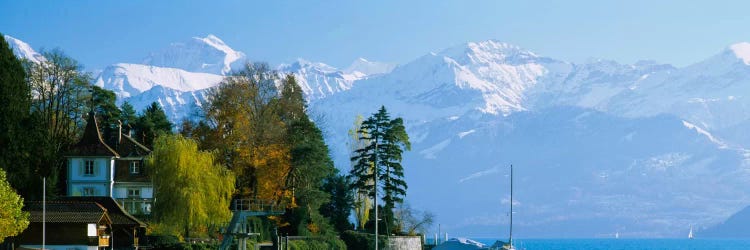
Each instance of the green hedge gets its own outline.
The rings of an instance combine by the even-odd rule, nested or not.
[[[168,235],[151,235],[144,237],[143,243],[142,241],[142,246],[149,246],[154,249],[175,250],[201,250],[218,249],[220,244],[219,242],[207,243],[190,243],[180,242],[176,236]]]
[[[342,233],[341,238],[346,245],[347,249],[355,250],[360,249],[373,249],[375,244],[374,243],[374,234],[365,233],[353,231],[349,230]],[[379,235],[378,239],[379,241],[378,245],[380,249],[386,249],[387,243],[387,239],[385,236]]]
[[[325,239],[321,238],[322,239],[315,239],[293,240],[289,241],[289,249],[294,250],[317,250],[321,249],[342,250],[346,250],[347,246],[342,240],[333,238],[329,239]]]

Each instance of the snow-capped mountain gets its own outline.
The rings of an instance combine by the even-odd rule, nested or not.
[[[114,91],[117,96],[124,99],[138,95],[157,86],[183,92],[188,92],[206,89],[216,86],[223,78],[223,76],[206,73],[196,73],[174,68],[168,68],[137,64],[126,64],[122,63],[109,66],[100,74],[95,83],[97,86]]]
[[[20,40],[15,38],[8,35],[4,35],[5,40],[8,42],[13,51],[16,56],[20,58],[24,58],[35,63],[38,63],[45,60],[43,56],[32,48],[30,45]]]
[[[393,64],[378,62],[373,62],[363,58],[358,58],[349,66],[342,71],[348,74],[352,74],[371,75],[385,74],[390,72],[398,65]]]
[[[750,114],[739,97],[750,79],[745,73],[747,65],[731,50],[685,68],[645,61],[627,65],[605,60],[594,60],[580,64],[570,63],[540,56],[516,46],[494,41],[465,44],[421,57],[382,76],[357,81],[350,90],[312,103],[311,109],[327,118],[329,142],[340,168],[347,169],[346,132],[357,114],[368,115],[384,104],[393,114],[405,118],[413,149],[405,158],[405,166],[413,166],[406,172],[412,201],[419,206],[436,210],[444,227],[469,235],[491,236],[500,234],[507,210],[507,191],[500,191],[507,171],[499,167],[514,163],[527,168],[526,191],[520,191],[519,197],[526,196],[527,211],[520,207],[521,235],[559,237],[604,237],[614,231],[634,237],[674,236],[672,232],[691,223],[709,224],[718,222],[750,203],[750,197],[738,191],[748,188],[748,154],[744,147],[750,142],[716,135],[729,133],[718,129],[743,122],[750,125]],[[723,105],[711,106],[700,100],[711,100]],[[712,188],[694,191],[693,186]],[[745,134],[739,126],[733,133]],[[705,106],[690,108],[694,102]],[[566,227],[587,228],[570,231]]]
[[[195,37],[184,42],[179,42],[173,43],[161,51],[152,53],[143,60],[142,64],[170,68],[177,68],[192,72],[200,72],[221,75],[226,75],[243,64],[247,59],[245,54],[234,50],[213,34],[206,37]]]
[[[223,80],[223,76],[206,73],[196,73],[174,68],[168,68],[137,64],[126,64],[122,63],[109,66],[99,75],[94,84],[98,86],[115,92],[118,99],[118,105],[127,100],[137,110],[142,110],[153,102],[157,102],[163,107],[171,121],[176,124],[184,118],[193,117],[197,107],[206,100],[205,91],[217,85]]]
[[[367,77],[368,75],[361,72],[346,73],[334,67],[321,63],[310,62],[303,59],[299,59],[291,64],[284,64],[279,66],[278,70],[283,73],[291,73],[295,75],[298,83],[305,94],[307,100],[312,101],[330,96],[339,92],[345,91],[351,88],[354,82]]]
[[[205,91],[219,84],[225,75],[240,68],[247,62],[244,53],[233,50],[214,34],[204,38],[195,37],[186,42],[172,44],[160,53],[153,53],[141,64],[132,64],[122,63],[109,66],[100,73],[95,84],[114,91],[118,97],[118,102],[128,101],[139,111],[154,101],[158,101],[165,110],[171,110],[170,118],[175,124],[187,116],[191,116],[196,112],[195,108],[205,101]],[[354,81],[368,77],[365,73],[357,72],[349,74],[322,63],[315,63],[300,59],[294,63],[277,67],[281,74],[291,73],[296,76],[308,100],[316,100],[351,88]],[[372,65],[387,65],[372,61]],[[160,88],[152,90],[155,86]]]
[[[507,164],[516,165],[517,234],[524,237],[606,237],[615,232],[627,237],[672,237],[691,224],[704,228],[722,221],[750,203],[750,196],[742,192],[750,187],[750,135],[750,99],[742,93],[750,93],[750,43],[735,44],[701,62],[680,68],[648,61],[626,64],[605,60],[572,63],[545,57],[511,44],[491,40],[458,45],[436,53],[431,53],[399,66],[358,59],[348,68],[341,70],[325,64],[301,60],[276,67],[280,73],[294,73],[310,104],[309,110],[325,121],[326,141],[331,148],[335,163],[342,171],[348,171],[347,132],[358,113],[367,117],[384,104],[394,117],[403,117],[412,143],[412,151],[406,153],[404,159],[408,189],[407,199],[415,208],[434,211],[444,229],[455,235],[496,237],[506,235],[508,196]],[[174,44],[162,52],[153,54],[142,64],[115,64],[103,70],[95,84],[116,92],[120,101],[127,100],[139,110],[154,101],[160,102],[174,123],[190,115],[205,99],[205,91],[219,83],[224,75],[244,61],[245,55],[232,49],[214,35]],[[27,44],[17,56],[34,56]]]

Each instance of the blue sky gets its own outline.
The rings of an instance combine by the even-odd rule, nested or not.
[[[577,62],[592,58],[612,59],[624,63],[632,63],[640,59],[649,59],[682,66],[701,60],[718,52],[732,43],[750,40],[750,1],[704,1],[700,3],[687,1],[575,1],[502,1],[270,1],[14,1],[2,0],[0,4],[0,32],[13,36],[29,43],[35,48],[60,48],[90,69],[102,68],[115,62],[140,62],[149,52],[161,50],[171,42],[187,40],[191,37],[215,34],[236,50],[244,51],[252,60],[266,61],[274,65],[303,58],[343,68],[359,56],[378,61],[405,63],[427,53],[470,41],[494,39],[515,44],[546,56]]]

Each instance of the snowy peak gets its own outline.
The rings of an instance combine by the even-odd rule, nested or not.
[[[194,37],[185,42],[181,42],[173,43],[165,49],[159,52],[151,53],[150,56],[144,59],[143,64],[164,67],[177,68],[193,72],[199,72],[225,75],[231,72],[235,68],[239,67],[245,61],[246,57],[244,53],[234,50],[216,36],[212,35],[205,37]]]
[[[532,52],[515,45],[494,40],[488,40],[480,42],[471,42],[444,50],[440,54],[454,59],[462,65],[473,64],[481,64],[496,63],[511,64],[515,65],[528,63],[537,61],[541,57]]]
[[[300,70],[316,72],[323,74],[328,74],[340,71],[336,68],[321,62],[313,62],[300,58],[298,58],[294,63],[290,64],[283,64],[279,66],[279,70],[284,71],[302,71]]]
[[[740,42],[742,43],[737,43],[730,46],[729,45],[729,50],[731,50],[737,58],[743,61],[745,65],[750,65],[750,43],[746,42]]]
[[[297,61],[291,64],[282,64],[277,68],[279,72],[295,74],[297,82],[303,90],[308,101],[324,98],[343,91],[349,90],[355,81],[366,76],[358,72],[350,74],[343,72],[332,66],[318,62],[312,62],[302,59],[297,59]]]
[[[46,60],[41,54],[37,52],[28,44],[20,40],[15,38],[8,35],[4,35],[5,40],[8,42],[15,55],[20,58],[26,59],[32,62],[37,63],[41,62]]]
[[[407,82],[422,83],[420,87],[408,86],[409,90],[401,92],[406,93],[420,91],[425,94],[418,94],[420,102],[427,102],[444,107],[458,105],[464,106],[468,104],[474,105],[473,109],[477,109],[486,113],[507,115],[512,112],[526,109],[524,102],[529,89],[536,85],[538,79],[549,72],[544,63],[557,62],[552,60],[544,61],[534,53],[510,44],[490,40],[482,42],[469,43],[447,49],[437,54],[429,54],[397,69],[392,74],[404,74],[411,79]]]
[[[370,75],[385,74],[390,73],[396,66],[396,64],[369,61],[363,58],[357,58],[350,66],[342,71],[349,74],[360,74],[370,76]]]
[[[109,66],[100,74],[95,83],[98,86],[114,91],[117,95],[119,100],[126,98],[135,96],[158,86],[178,91],[187,92],[201,90],[215,86],[224,78],[220,75],[202,73],[188,72],[180,69],[159,67],[137,64],[128,64],[122,63]]]

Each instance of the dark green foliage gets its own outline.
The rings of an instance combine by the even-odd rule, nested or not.
[[[14,58],[7,47],[3,46],[1,59],[3,64],[0,72],[17,72],[9,74],[16,76],[2,81],[2,101],[0,113],[2,126],[9,126],[1,129],[8,137],[0,139],[0,144],[11,143],[2,146],[3,156],[0,156],[0,161],[5,161],[11,182],[21,195],[30,200],[41,199],[42,177],[47,177],[47,194],[52,198],[64,185],[64,175],[60,175],[64,170],[65,162],[62,156],[71,145],[76,142],[84,124],[83,115],[86,111],[86,97],[90,88],[90,76],[81,72],[81,66],[73,59],[66,56],[60,49],[42,53],[46,60],[38,63],[25,60],[21,62],[24,75],[17,74],[18,66],[10,63]],[[23,86],[18,84],[18,77],[23,77]]]
[[[147,147],[152,148],[154,140],[161,133],[171,134],[173,125],[168,119],[164,111],[157,102],[154,102],[148,106],[138,118],[136,122],[136,139],[142,142]]]
[[[396,234],[401,233],[396,230],[397,228],[394,218],[392,210],[385,209],[385,207],[381,204],[378,205],[379,213],[379,218],[378,233],[382,235],[392,234]],[[375,217],[371,215],[365,225],[365,232],[374,232]],[[374,208],[370,209],[370,214],[374,216]]]
[[[183,250],[210,250],[219,249],[220,245],[220,242],[216,241],[215,242],[205,243],[184,243],[180,244],[180,249]]]
[[[179,239],[177,236],[169,235],[149,235],[144,238],[141,244],[145,246],[150,246],[156,249],[168,249],[166,250],[175,249],[173,250],[181,249]]]
[[[354,196],[350,188],[351,184],[348,178],[342,175],[337,175],[326,178],[323,187],[323,191],[327,193],[331,196],[331,201],[320,207],[321,214],[326,217],[330,218],[331,222],[336,230],[339,232],[343,232],[347,230],[351,230],[354,226],[349,220],[354,202]]]
[[[280,228],[280,232],[290,235],[334,235],[334,230],[330,224],[329,219],[320,214],[321,206],[329,201],[331,195],[325,191],[323,185],[326,179],[336,175],[336,170],[329,156],[329,150],[323,139],[322,131],[312,122],[304,111],[306,106],[300,89],[292,75],[288,75],[283,81],[280,102],[282,120],[287,126],[286,136],[288,145],[290,145],[291,167],[286,179],[286,186],[291,192],[297,206],[287,211],[283,218],[290,225]],[[348,206],[347,211],[352,208]]]
[[[391,119],[384,105],[374,114],[363,122],[359,134],[359,140],[368,142],[365,147],[355,151],[355,156],[351,158],[355,163],[350,173],[353,178],[352,187],[361,190],[367,190],[371,198],[375,199],[375,189],[373,181],[376,175],[378,179],[378,189],[382,189],[382,199],[384,203],[384,210],[379,217],[383,219],[389,232],[393,225],[393,211],[396,203],[403,202],[403,198],[406,194],[407,185],[404,179],[404,172],[401,163],[403,150],[410,150],[410,142],[401,118]]]
[[[296,240],[289,240],[289,249],[294,250],[318,250],[322,249],[339,250],[343,250],[347,249],[346,244],[341,240],[334,238],[326,239],[328,238],[310,238],[312,239]]]
[[[97,86],[92,86],[91,100],[92,104],[90,104],[94,111],[104,140],[111,145],[114,145],[113,140],[117,138],[119,131],[121,112],[119,108],[115,105],[116,97],[114,92],[109,90],[103,89]]]
[[[273,222],[268,220],[267,218],[255,217],[248,217],[248,224],[250,228],[250,232],[260,233],[260,235],[254,237],[253,239],[262,242],[272,241],[275,236],[271,233],[274,232],[274,226]]]
[[[0,152],[0,167],[6,170],[8,181],[23,196],[25,192],[25,182],[33,175],[29,171],[30,167],[27,163],[30,157],[29,149],[30,147],[30,142],[28,137],[29,113],[31,103],[29,86],[25,82],[25,72],[21,63],[13,53],[10,47],[0,33]]]
[[[347,249],[374,249],[375,245],[374,238],[374,234],[365,233],[353,231],[349,230],[342,233],[340,237],[342,241],[346,244]],[[381,234],[378,238],[379,242],[378,243],[380,249],[384,249],[388,246],[386,237]]]
[[[135,127],[137,120],[136,112],[134,108],[129,102],[126,101],[121,105],[120,110],[120,116],[119,118],[122,123],[123,129],[123,133],[128,134]]]
[[[220,244],[218,241],[205,243],[198,243],[180,242],[178,236],[168,235],[149,235],[141,240],[140,245],[154,249],[167,250],[201,250],[218,249]]]
[[[306,103],[303,96],[303,92],[297,83],[294,75],[290,74],[284,78],[281,88],[281,95],[279,100],[281,111],[282,120],[286,122],[288,126],[292,122],[308,118],[305,112],[306,107]]]

